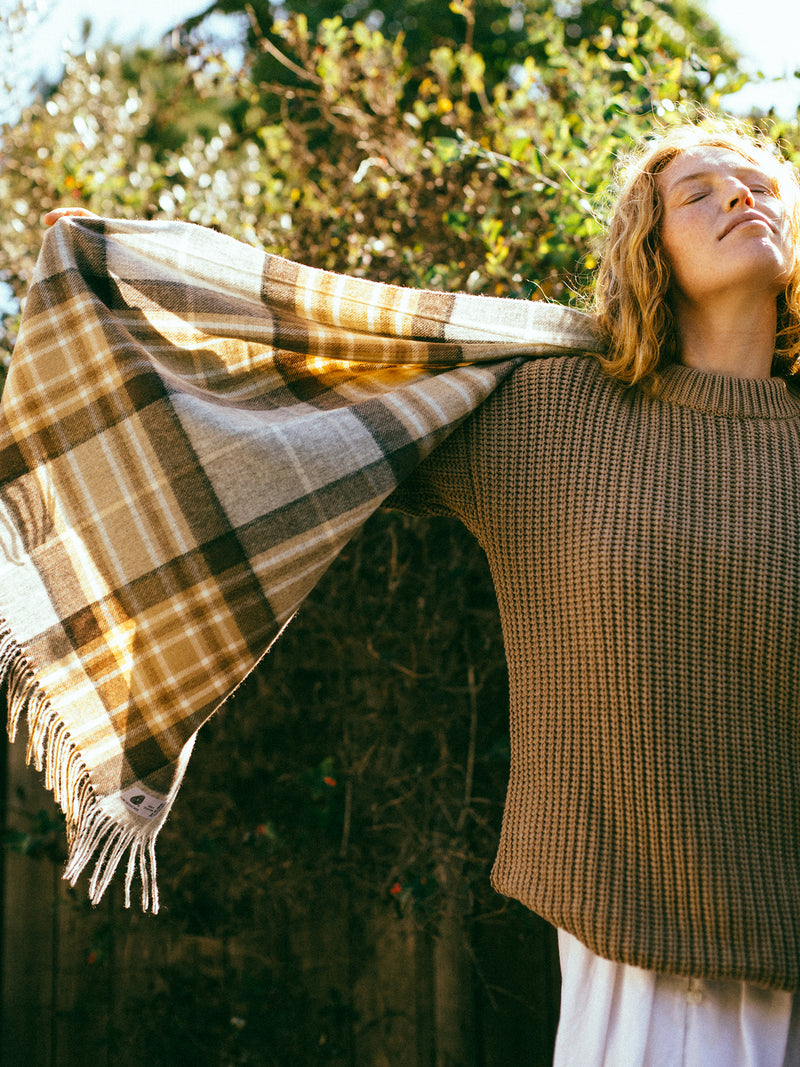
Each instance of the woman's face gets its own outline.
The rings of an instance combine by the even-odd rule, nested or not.
[[[678,296],[691,304],[702,305],[724,295],[770,294],[774,299],[785,287],[794,264],[794,249],[788,211],[775,190],[775,182],[766,160],[763,168],[728,148],[702,146],[680,153],[658,174],[657,183],[662,203],[661,244],[672,271],[672,286]]]

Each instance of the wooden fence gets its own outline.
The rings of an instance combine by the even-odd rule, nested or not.
[[[5,771],[6,825],[16,836],[3,854],[2,1013],[0,1060],[7,1067],[135,1067],[147,1065],[335,1065],[339,1067],[542,1067],[550,1063],[558,1008],[558,963],[552,930],[522,909],[506,907],[474,924],[467,933],[456,905],[434,933],[382,905],[371,914],[350,914],[346,892],[320,879],[315,908],[299,923],[266,899],[262,914],[243,916],[241,926],[222,938],[189,933],[168,906],[156,917],[125,911],[117,888],[95,909],[85,903],[85,884],[73,891],[61,880],[57,820],[51,838],[47,820],[52,809],[35,773],[22,765],[22,746],[9,747]],[[25,840],[32,822],[36,824],[35,849]]]

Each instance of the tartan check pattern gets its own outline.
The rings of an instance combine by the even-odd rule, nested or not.
[[[395,287],[305,267],[190,224],[76,219],[63,219],[45,236],[0,410],[0,673],[7,691],[12,740],[21,715],[29,722],[28,754],[66,812],[72,848],[65,875],[73,882],[93,859],[90,896],[98,901],[123,856],[127,855],[126,905],[136,869],[142,880],[142,907],[158,910],[154,843],[179,787],[197,730],[259,661],[343,546],[396,486],[527,357],[599,348],[590,317],[560,306]]]

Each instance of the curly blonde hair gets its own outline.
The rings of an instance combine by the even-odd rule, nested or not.
[[[699,147],[718,147],[733,151],[766,172],[787,210],[796,251],[800,246],[800,182],[795,168],[750,129],[732,120],[708,120],[667,129],[645,140],[620,166],[613,212],[600,251],[592,308],[599,326],[608,339],[607,352],[598,356],[607,373],[628,384],[657,379],[658,371],[679,359],[679,337],[670,298],[671,270],[661,244],[662,204],[657,184],[657,177],[678,154]],[[800,255],[796,252],[791,276],[778,300],[778,325],[773,373],[786,377],[800,373]]]

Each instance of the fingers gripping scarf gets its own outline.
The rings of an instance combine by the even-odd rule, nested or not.
[[[180,785],[197,730],[254,667],[343,546],[400,481],[513,370],[521,357],[596,348],[589,318],[559,306],[404,289],[309,269],[189,224],[62,220],[46,237],[27,302],[0,414],[0,675],[7,691],[11,739],[22,715],[28,720],[28,754],[67,815],[71,848],[65,875],[72,883],[93,859],[90,896],[97,901],[127,854],[126,905],[135,871],[140,870],[143,909],[158,910],[154,843]]]

